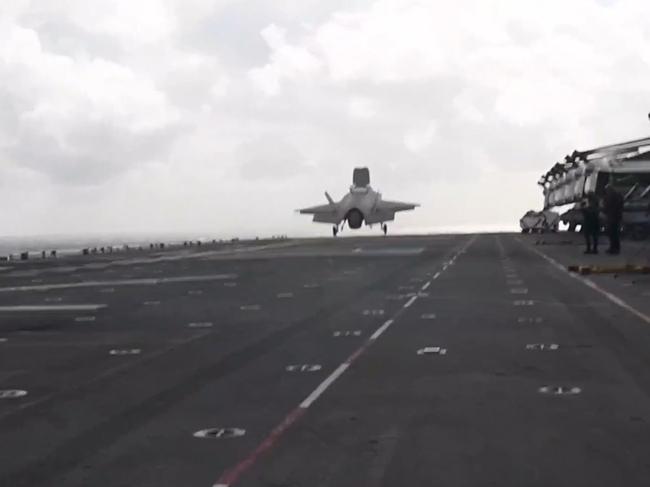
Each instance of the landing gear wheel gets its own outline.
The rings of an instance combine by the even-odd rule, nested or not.
[[[383,231],[385,237],[386,235],[388,230],[388,226],[385,224],[382,225],[382,229]]]
[[[337,226],[333,226],[332,231],[334,237],[336,237],[338,233],[338,228]]]

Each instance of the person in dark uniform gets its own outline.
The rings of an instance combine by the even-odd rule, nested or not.
[[[588,193],[582,205],[583,225],[582,229],[584,234],[586,245],[585,254],[598,254],[599,220],[599,210],[598,199],[595,194],[592,192]]]
[[[606,186],[604,202],[604,210],[607,222],[607,230],[610,244],[607,253],[612,254],[620,254],[620,232],[622,220],[624,200],[622,195],[610,184]]]

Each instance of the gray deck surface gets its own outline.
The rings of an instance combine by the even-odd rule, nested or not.
[[[0,390],[27,390],[27,396],[0,399],[0,486],[200,486],[227,485],[282,487],[434,486],[449,487],[648,486],[650,478],[650,276],[570,276],[561,266],[586,262],[577,236],[526,236],[501,234],[307,240],[221,246],[4,264],[0,272],[0,340]],[[193,433],[207,428],[238,428],[246,433],[232,438],[225,429],[220,438],[196,438]],[[646,259],[644,247],[623,243],[623,259]],[[65,307],[104,304],[95,311]],[[136,354],[112,355],[110,351],[140,349]],[[619,262],[606,255],[588,262]],[[32,306],[63,307],[38,310]]]

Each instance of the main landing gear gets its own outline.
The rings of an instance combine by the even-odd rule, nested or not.
[[[386,236],[388,229],[388,228],[387,224],[382,224],[382,226],[381,227],[384,234],[384,236]]]
[[[332,229],[333,237],[336,237],[338,233],[338,226],[334,225]]]

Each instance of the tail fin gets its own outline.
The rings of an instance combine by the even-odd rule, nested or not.
[[[326,197],[330,205],[334,205],[335,203],[334,201],[328,193],[326,190],[325,194],[325,198]]]

